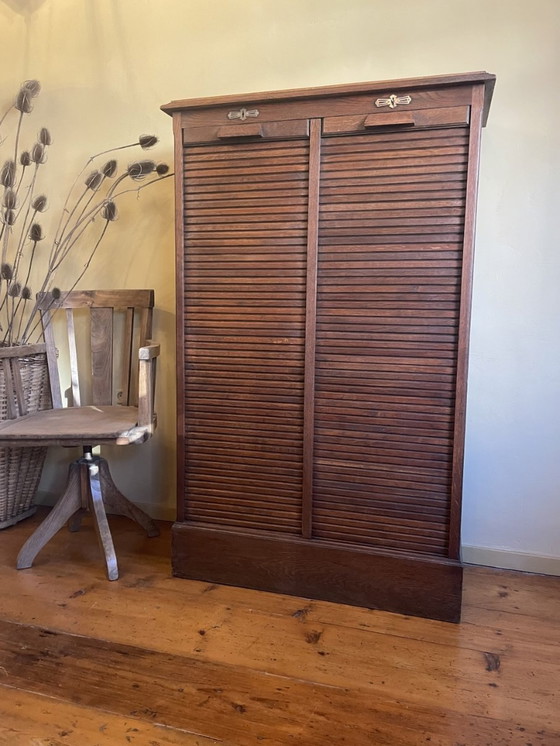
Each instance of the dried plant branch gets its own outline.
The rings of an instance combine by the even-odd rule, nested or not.
[[[0,166],[0,346],[27,343],[41,328],[41,321],[38,317],[39,306],[28,283],[38,275],[39,293],[51,292],[54,304],[60,297],[60,291],[53,287],[58,270],[79,250],[85,249],[85,262],[71,286],[72,291],[90,267],[109,226],[117,217],[116,200],[128,192],[139,192],[147,186],[168,177],[168,166],[149,160],[138,160],[129,165],[119,174],[117,160],[111,159],[84,178],[84,187],[78,188],[84,173],[93,161],[110,153],[136,147],[144,150],[153,147],[158,141],[154,135],[141,135],[135,142],[104,150],[91,157],[82,168],[67,194],[48,247],[38,250],[38,243],[44,239],[43,229],[37,221],[38,215],[46,209],[47,199],[44,194],[36,194],[40,166],[45,163],[47,150],[51,143],[51,135],[45,127],[41,128],[37,140],[30,150],[20,150],[26,116],[33,110],[33,100],[41,90],[38,81],[31,80],[23,83],[13,103],[0,119],[0,128],[13,117],[13,142],[10,146],[10,157]],[[143,183],[133,188],[122,188],[126,179]],[[100,231],[93,230],[100,216],[104,221]],[[8,140],[0,138],[0,147]]]

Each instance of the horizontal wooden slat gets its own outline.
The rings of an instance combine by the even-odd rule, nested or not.
[[[314,534],[314,538],[321,539],[326,539],[338,542],[342,542],[346,545],[356,544],[388,549],[394,549],[396,545],[400,550],[407,550],[428,555],[434,557],[446,555],[446,542],[437,542],[432,540],[424,544],[417,541],[406,540],[407,534],[397,536],[372,538],[371,533],[367,530],[362,532],[364,535],[359,535],[357,529],[347,532],[340,528],[331,530],[320,529]]]
[[[325,193],[325,198],[332,196],[343,189],[348,194],[360,193],[364,194],[375,193],[376,188],[382,187],[386,191],[397,192],[407,194],[414,198],[420,192],[435,190],[439,191],[448,189],[463,190],[465,186],[464,167],[460,166],[453,168],[445,166],[437,168],[411,169],[406,173],[396,170],[371,174],[365,173],[361,176],[355,176],[351,173],[345,177],[340,174],[322,179],[322,188]],[[414,177],[415,185],[411,190],[411,177]]]
[[[220,498],[220,503],[209,502],[202,494],[200,497],[191,497],[190,505],[205,515],[205,520],[213,520],[218,523],[222,520],[223,507],[227,506],[228,511],[232,520],[239,522],[251,521],[250,511],[252,507],[258,509],[262,509],[262,514],[281,524],[291,520],[300,518],[301,513],[296,510],[287,512],[284,505],[276,505],[272,502],[267,503],[266,508],[262,508],[262,501],[257,500],[253,501],[248,501],[244,504],[240,505],[237,498],[229,496]]]
[[[442,455],[442,460],[431,458],[429,452],[423,451],[406,451],[390,448],[390,444],[375,446],[374,441],[367,446],[356,447],[352,444],[346,444],[342,438],[338,444],[324,444],[324,439],[321,432],[321,446],[316,446],[315,451],[317,458],[328,459],[334,459],[341,458],[347,461],[355,461],[359,463],[366,461],[375,461],[379,466],[396,473],[402,472],[425,473],[429,474],[438,473],[450,476],[450,470],[447,458]]]
[[[249,442],[252,437],[271,433],[270,423],[257,419],[250,421],[246,418],[241,417],[236,421],[231,417],[226,421],[209,415],[205,417],[200,415],[189,420],[189,426],[192,432],[206,433],[212,437],[216,434],[233,435],[237,437],[246,434]],[[290,423],[277,422],[273,430],[276,438],[287,439],[294,443],[298,442],[301,437],[301,425],[297,422]]]
[[[462,237],[462,231],[458,227],[451,230],[440,229],[432,230],[428,228],[419,229],[418,233],[388,229],[379,229],[375,231],[364,231],[361,235],[351,236],[338,236],[334,235],[324,239],[324,246],[330,250],[331,246],[338,246],[353,247],[364,250],[397,242],[410,244],[408,250],[415,250],[418,244],[456,242]],[[282,239],[289,244],[297,243],[294,239]]]
[[[460,127],[449,129],[444,132],[438,129],[419,131],[413,130],[404,132],[400,131],[376,133],[374,137],[369,134],[358,133],[354,135],[348,135],[343,138],[324,138],[322,145],[325,154],[330,154],[358,148],[362,153],[371,150],[380,149],[393,153],[401,143],[404,148],[417,147],[419,143],[426,143],[428,147],[434,147],[437,143],[441,144],[449,142],[451,138],[468,141],[468,129]]]
[[[369,511],[352,509],[345,509],[344,506],[339,506],[331,512],[328,505],[323,511],[322,504],[317,502],[317,514],[321,519],[325,530],[341,530],[341,523],[349,529],[354,530],[374,538],[398,536],[404,540],[408,540],[418,543],[430,543],[432,539],[439,540],[445,542],[447,535],[447,529],[444,521],[424,519],[417,515],[416,520],[410,519],[404,519],[400,516],[377,514],[373,508]]]
[[[401,151],[399,159],[393,156],[383,157],[381,153],[378,157],[369,156],[366,160],[359,153],[354,157],[349,156],[345,159],[324,161],[322,168],[322,175],[327,178],[361,177],[366,175],[374,177],[387,171],[402,174],[429,173],[439,173],[443,171],[455,172],[460,170],[457,166],[466,165],[467,155],[466,150],[456,151],[452,150],[449,154],[442,154],[433,155],[428,152],[421,154],[408,154]],[[447,170],[445,166],[453,166]]]
[[[430,461],[447,462],[452,450],[452,440],[448,433],[430,429],[426,436],[419,433],[417,428],[408,427],[406,431],[409,435],[408,439],[402,438],[399,433],[393,433],[388,429],[371,427],[367,421],[322,418],[318,417],[315,438],[315,446],[318,452],[322,449],[336,452],[336,446],[340,443],[341,451],[349,457],[355,452],[377,454],[381,456],[394,455],[395,459],[399,459],[405,454],[410,454],[413,459],[416,454],[428,454],[423,457]],[[384,463],[382,457],[377,463]]]
[[[348,490],[345,484],[336,484],[326,479],[315,479],[317,505],[326,508],[331,501],[337,507],[348,509],[355,513],[367,513],[371,511],[389,517],[412,519],[425,516],[428,521],[439,522],[445,521],[448,516],[448,507],[445,500],[435,495],[426,495],[420,496],[404,489],[396,490],[394,488],[377,486],[370,490],[364,490],[360,484],[356,489]]]
[[[286,459],[286,463],[300,463],[302,459],[301,442],[286,444],[276,438],[250,438],[241,443],[236,442],[235,439],[223,440],[202,437],[198,435],[196,442],[190,442],[189,453],[210,456],[215,453],[224,456],[231,455],[236,457],[259,458],[265,457],[274,460]]]

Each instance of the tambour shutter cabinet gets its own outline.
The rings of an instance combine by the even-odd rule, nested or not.
[[[474,73],[430,78],[176,101],[162,108],[173,116],[176,148],[178,351],[178,520],[173,527],[173,568],[176,575],[455,621],[460,617],[462,570],[458,561],[470,300],[479,148],[494,83],[492,74]]]

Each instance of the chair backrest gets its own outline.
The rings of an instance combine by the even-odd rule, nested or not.
[[[47,351],[53,408],[63,407],[58,364],[58,359],[63,336],[66,341],[71,383],[71,406],[96,405],[138,405],[137,379],[138,349],[151,339],[154,290],[137,290],[62,291],[55,300],[50,292],[39,296],[39,307]],[[57,318],[65,311],[65,325]]]

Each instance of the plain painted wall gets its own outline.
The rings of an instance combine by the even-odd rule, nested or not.
[[[58,185],[68,185],[77,168],[94,152],[135,138],[140,132],[154,132],[162,139],[157,155],[169,160],[172,153],[171,122],[158,108],[162,103],[179,98],[483,70],[497,74],[496,92],[483,140],[471,342],[462,541],[466,544],[560,558],[560,442],[559,267],[559,98],[560,3],[551,0],[253,0],[0,0],[0,98],[6,102],[21,80],[36,76],[44,86],[33,117],[51,129],[54,141],[49,158],[49,192],[54,198]],[[115,473],[125,490],[160,516],[174,514],[174,264],[172,180],[130,200],[82,287],[154,286],[157,300],[156,333],[164,348],[158,395],[160,429],[151,444],[119,454]],[[61,478],[53,467],[65,457],[51,456],[43,486],[50,490]]]

